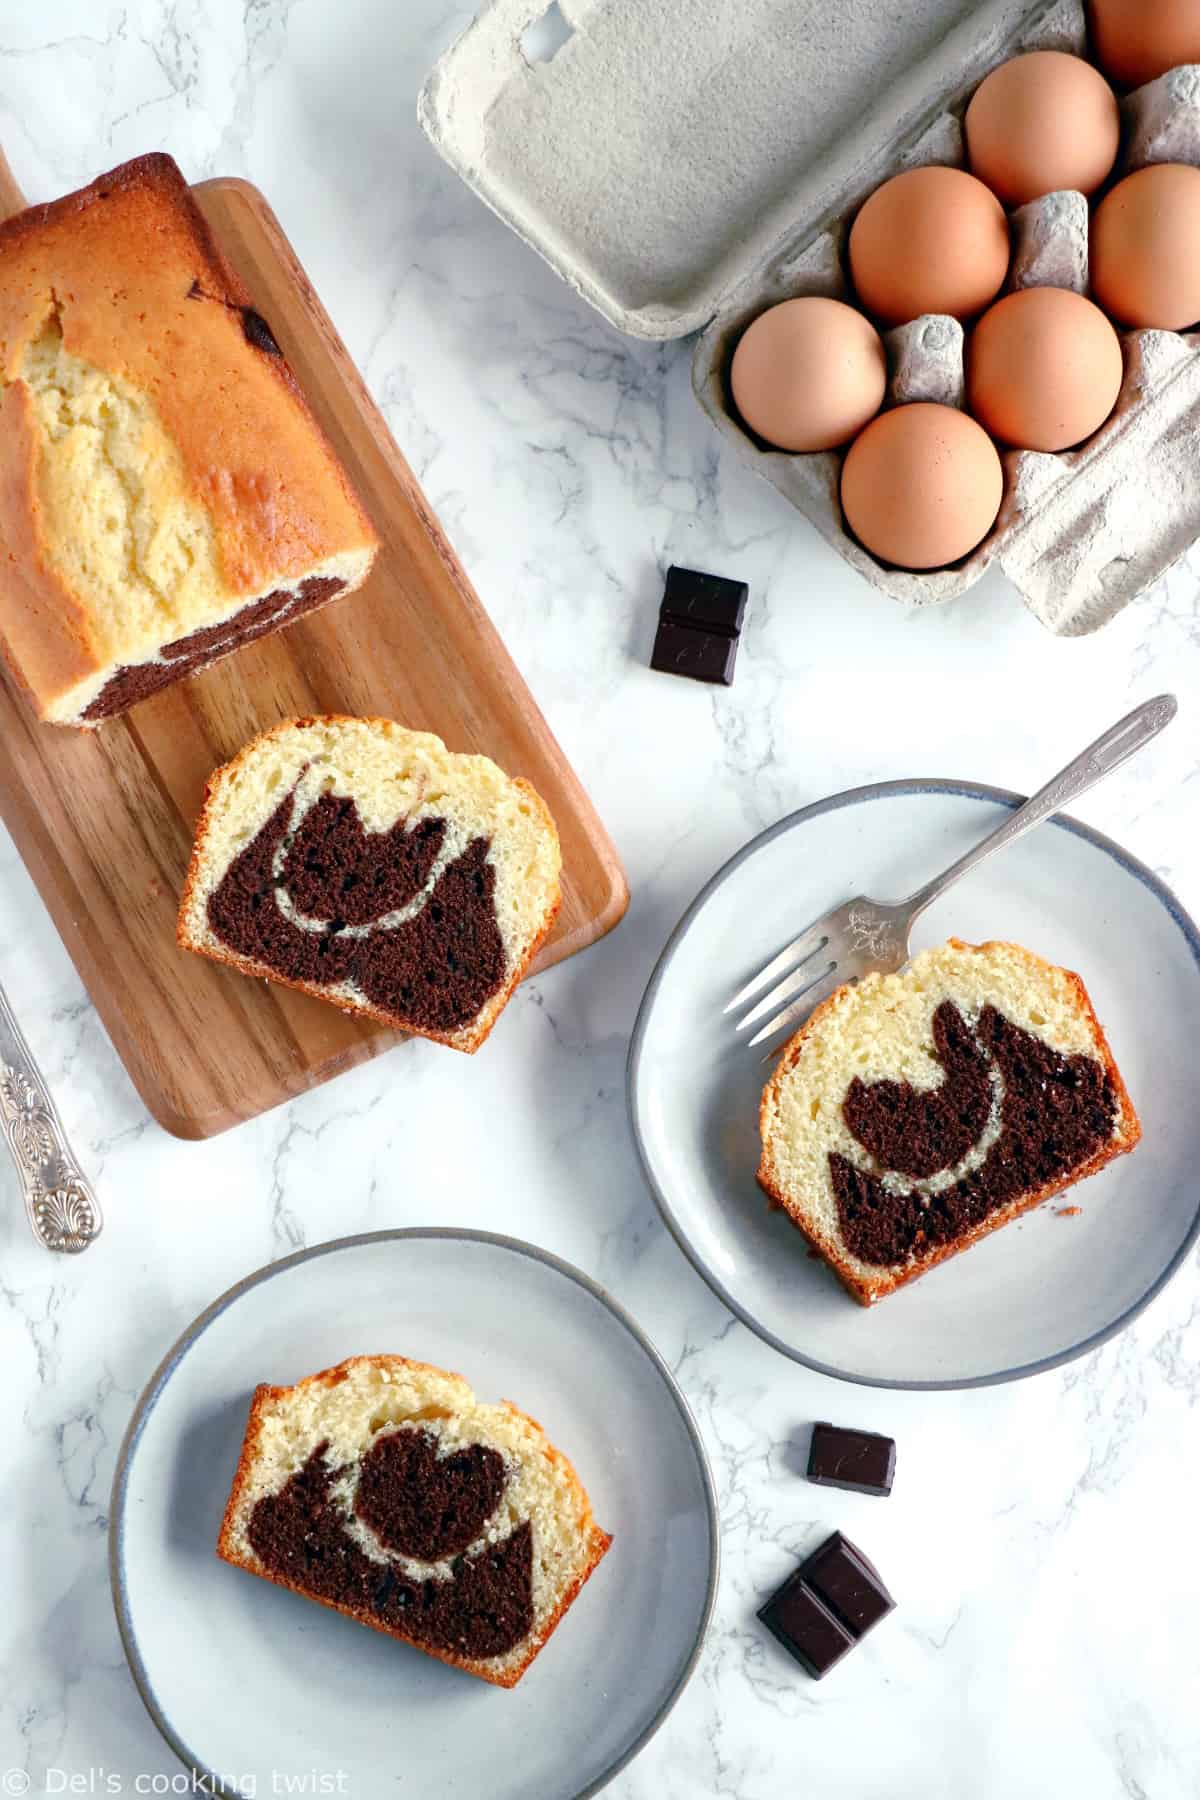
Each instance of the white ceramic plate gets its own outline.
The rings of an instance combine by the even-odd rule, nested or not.
[[[716,1593],[718,1532],[713,1483],[694,1422],[666,1367],[629,1317],[589,1279],[541,1250],[505,1238],[451,1230],[415,1230],[350,1238],[301,1252],[248,1278],[207,1309],[170,1352],[139,1402],[123,1446],[114,1485],[109,1559],[118,1620],[133,1676],[158,1729],[185,1764],[241,1793],[403,1794],[413,1800],[565,1800],[595,1793],[635,1754],[662,1721],[693,1671]],[[214,1547],[256,1382],[288,1383],[357,1353],[403,1353],[463,1372],[482,1398],[509,1398],[536,1417],[574,1462],[613,1546],[546,1647],[514,1691],[495,1688],[217,1560]]]
[[[981,1385],[1024,1376],[1081,1355],[1127,1324],[1176,1270],[1200,1230],[1200,1142],[1195,1099],[1195,1036],[1200,1013],[1200,934],[1160,880],[1110,841],[1071,819],[1054,820],[982,866],[918,921],[914,950],[946,940],[1012,939],[1082,974],[1143,1123],[1142,1145],[1062,1200],[1037,1210],[868,1310],[852,1301],[781,1212],[771,1213],[756,1182],[758,1098],[768,1070],[734,1036],[721,1008],[741,984],[804,926],[856,892],[887,900],[906,896],[987,833],[1019,798],[1003,791],[947,782],[882,783],[835,796],[781,821],[733,858],[702,891],[667,944],[643,1001],[629,1055],[629,1096],[634,1131],[646,1172],[667,1224],[692,1262],[731,1309],[774,1347],[824,1373],[871,1385],[915,1388]],[[1070,1202],[1083,1210],[1071,1218],[1052,1209]]]

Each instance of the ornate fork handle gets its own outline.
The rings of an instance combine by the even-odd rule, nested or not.
[[[87,1248],[101,1231],[103,1221],[99,1205],[71,1150],[54,1103],[4,994],[0,988],[0,1122],[21,1183],[27,1215],[34,1234],[48,1250],[75,1254]]]
[[[1102,735],[986,838],[908,900],[908,925],[947,888],[996,851],[1008,845],[1076,799],[1123,764],[1169,724],[1179,710],[1174,696],[1166,693],[1140,705]]]

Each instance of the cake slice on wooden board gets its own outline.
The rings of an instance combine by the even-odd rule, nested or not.
[[[218,250],[177,166],[162,154],[127,163],[73,195],[20,213],[0,225],[0,647],[43,720],[92,727],[238,647],[361,585],[377,552],[376,534],[308,407],[267,324]]]
[[[918,954],[898,975],[873,975],[833,993],[786,1046],[762,1097],[760,1183],[861,1303],[869,1305],[1135,1146],[1141,1136],[1138,1119],[1081,979],[1014,944],[995,942],[974,946],[951,939],[945,946]]]
[[[499,1686],[513,1687],[547,1641],[610,1546],[570,1461],[550,1443],[539,1425],[508,1403],[482,1404],[462,1376],[397,1356],[358,1356],[288,1387],[258,1386],[217,1547],[222,1559],[313,1599]]]
[[[483,1042],[555,920],[560,902],[561,855],[556,828],[542,800],[526,781],[510,778],[486,757],[451,753],[434,735],[412,732],[389,720],[334,716],[286,721],[254,740],[209,781],[179,916],[179,944],[252,975],[268,977],[382,1022],[472,1052]]]

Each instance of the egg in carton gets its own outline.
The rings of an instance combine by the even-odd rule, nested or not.
[[[420,98],[420,120],[434,144],[471,187],[616,327],[637,337],[664,340],[699,332],[692,366],[695,395],[715,426],[875,587],[908,604],[929,605],[961,596],[997,561],[1043,624],[1060,636],[1090,633],[1155,582],[1200,535],[1200,338],[1161,331],[1122,332],[1124,382],[1110,421],[1081,447],[1062,453],[1005,451],[1005,499],[994,529],[970,556],[950,568],[916,574],[880,564],[845,531],[839,501],[841,452],[794,454],[773,449],[747,431],[730,401],[728,370],[740,333],[766,307],[801,294],[846,299],[845,242],[859,206],[892,174],[928,164],[964,166],[962,115],[976,87],[995,66],[1030,49],[1087,52],[1082,0],[891,0],[885,9],[875,0],[661,0],[553,0],[560,41],[546,61],[528,39],[544,22],[545,0],[492,0],[434,70]],[[1008,285],[1088,289],[1088,202],[1081,193],[1051,194],[1011,214],[1014,250]],[[1200,164],[1200,70],[1176,69],[1127,99],[1123,174],[1151,160]],[[956,321],[933,315],[888,332],[889,405],[925,400],[963,404],[963,331]]]
[[[1041,623],[1058,635],[1082,635],[1097,629],[1167,572],[1200,535],[1200,486],[1194,474],[1200,447],[1200,336],[1153,330],[1121,332],[1125,376],[1115,409],[1106,424],[1082,446],[1067,452],[1002,451],[1006,496],[993,531],[966,559],[943,571],[910,572],[879,563],[845,529],[839,499],[841,451],[796,456],[770,448],[747,431],[731,402],[727,377],[733,349],[750,319],[782,299],[809,294],[853,301],[845,271],[846,238],[858,208],[889,176],[930,163],[966,167],[961,116],[979,80],[1006,57],[1044,48],[1084,53],[1086,36],[1083,7],[1067,0],[1035,20],[970,70],[970,79],[910,143],[895,146],[849,186],[834,221],[755,271],[699,338],[692,370],[696,395],[716,426],[873,586],[911,605],[926,605],[956,599],[997,561]],[[1014,252],[1005,291],[1048,285],[1088,295],[1090,206],[1084,194],[1068,190],[1044,196],[1010,213]],[[1157,161],[1200,165],[1200,67],[1173,70],[1125,99],[1125,144],[1115,178]],[[929,315],[886,332],[890,405],[924,401],[964,406],[965,334],[957,319]]]

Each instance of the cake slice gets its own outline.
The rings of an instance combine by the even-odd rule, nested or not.
[[[835,992],[788,1043],[762,1097],[760,1183],[861,1303],[870,1304],[1137,1145],[1139,1122],[1080,977],[1010,943],[975,945],[952,941],[919,954],[899,974],[871,976]]]
[[[257,1387],[217,1547],[224,1560],[321,1603],[499,1686],[513,1687],[533,1661],[611,1545],[571,1464],[536,1423],[508,1403],[482,1404],[462,1376],[397,1356],[358,1356],[288,1387]]]
[[[169,156],[153,155],[128,163],[59,201],[30,208],[0,225],[0,648],[43,720],[92,727],[234,649],[361,585],[376,554],[377,538],[330,446],[310,413],[266,321],[218,250],[180,172]]]
[[[383,720],[330,716],[286,721],[251,742],[233,761],[216,771],[208,785],[179,916],[179,944],[252,975],[273,979],[391,1026],[473,1052],[484,1041],[559,911],[561,857],[556,828],[543,802],[527,781],[511,779],[486,757],[450,753],[438,738]]]

